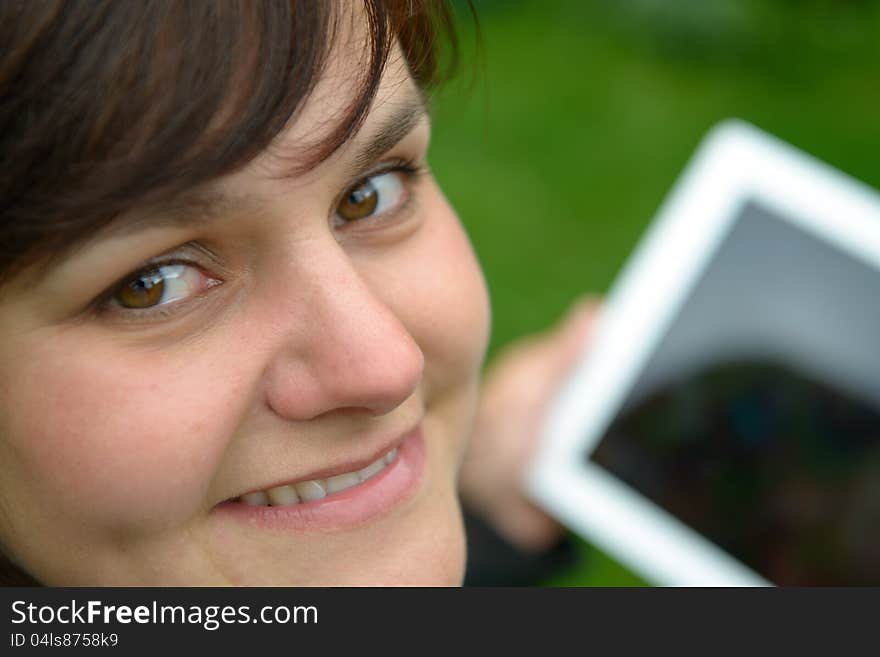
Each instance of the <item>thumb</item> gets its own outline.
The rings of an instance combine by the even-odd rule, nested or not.
[[[560,378],[571,369],[576,359],[582,352],[593,328],[601,307],[601,298],[592,295],[583,297],[572,303],[565,315],[554,328],[548,337],[548,347],[551,354],[553,374],[556,378]]]

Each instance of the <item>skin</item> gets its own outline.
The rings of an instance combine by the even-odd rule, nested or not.
[[[564,534],[562,526],[536,506],[522,493],[521,480],[537,446],[536,441],[545,412],[561,384],[587,344],[599,309],[597,297],[585,297],[574,302],[564,317],[554,326],[506,345],[491,364],[484,376],[473,436],[460,475],[460,491],[472,512],[479,512],[492,524],[497,532],[524,552],[540,552],[552,546]]]
[[[409,202],[396,210],[342,225],[333,215],[340,196],[364,177],[351,174],[355,153],[394,112],[419,103],[418,92],[398,54],[392,57],[367,120],[353,140],[308,173],[289,176],[290,155],[329,129],[327,117],[338,116],[349,99],[338,91],[359,69],[349,50],[334,51],[329,67],[301,114],[268,151],[240,171],[213,183],[210,190],[234,199],[207,221],[185,226],[156,222],[155,209],[140,209],[136,229],[98,234],[32,286],[21,276],[3,290],[0,332],[0,532],[4,552],[43,583],[55,585],[348,584],[459,584],[465,561],[456,477],[475,413],[480,371],[489,329],[488,299],[482,275],[460,222],[429,174],[399,179]],[[219,517],[215,507],[223,501],[271,483],[293,482],[325,467],[367,456],[421,420],[428,457],[416,492],[388,511],[355,526],[277,532]],[[94,301],[146,261],[164,254],[191,262],[194,293],[149,315],[106,304],[96,312]],[[369,166],[404,157],[424,165],[429,139],[429,121],[423,115],[412,130]]]

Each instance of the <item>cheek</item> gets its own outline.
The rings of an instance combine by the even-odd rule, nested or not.
[[[471,429],[476,406],[480,371],[487,346],[490,326],[490,308],[485,280],[469,241],[455,214],[438,192],[429,219],[419,232],[393,258],[383,258],[381,267],[373,268],[373,290],[380,290],[385,301],[404,324],[423,352],[425,359],[422,391],[427,408],[436,423],[438,440],[428,443],[435,459],[452,481],[456,475]]]
[[[396,269],[387,273],[384,289],[393,291],[392,304],[424,352],[426,364],[425,383],[434,392],[471,385],[478,375],[487,346],[490,322],[488,294],[484,278],[469,241],[455,214],[440,196],[433,217],[418,234],[413,245],[395,263]]]
[[[21,483],[16,493],[46,503],[37,508],[50,508],[70,519],[83,519],[120,528],[126,525],[159,527],[191,516],[200,504],[234,425],[225,392],[234,392],[234,385],[216,386],[217,381],[231,381],[228,373],[221,377],[220,368],[190,354],[185,368],[172,356],[155,353],[149,358],[141,351],[135,356],[104,341],[94,341],[95,347],[83,349],[82,341],[66,346],[63,335],[52,341],[52,346],[34,345],[22,350],[30,356],[15,378],[22,384],[4,388],[3,444],[17,470],[3,474],[5,488],[12,476]]]
[[[416,320],[416,332],[422,335],[428,352],[425,357],[432,364],[428,372],[429,382],[442,388],[462,382],[469,384],[478,376],[488,343],[490,321],[489,302],[485,281],[467,236],[456,218],[443,226],[439,226],[435,233],[426,235],[426,249],[433,257],[433,270],[430,275],[431,282],[423,297],[427,302]]]

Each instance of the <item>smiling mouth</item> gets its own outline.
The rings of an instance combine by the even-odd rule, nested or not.
[[[315,479],[286,484],[267,489],[244,494],[234,500],[250,506],[287,506],[319,500],[331,495],[347,490],[371,479],[385,470],[387,466],[393,463],[397,457],[398,449],[394,447],[365,467],[355,471],[342,473],[326,478]]]
[[[303,479],[248,492],[227,500],[215,507],[213,517],[244,524],[247,529],[258,528],[270,531],[349,531],[390,512],[401,505],[413,502],[429,482],[426,472],[427,454],[425,437],[420,423],[391,445],[386,444],[384,453],[370,456],[373,460],[364,466],[365,461],[340,464],[322,471],[313,471],[309,480]]]

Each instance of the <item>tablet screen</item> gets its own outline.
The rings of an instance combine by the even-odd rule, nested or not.
[[[880,585],[880,300],[880,271],[755,202],[744,203],[732,226],[656,346],[616,417],[587,457],[772,582],[783,585]]]

